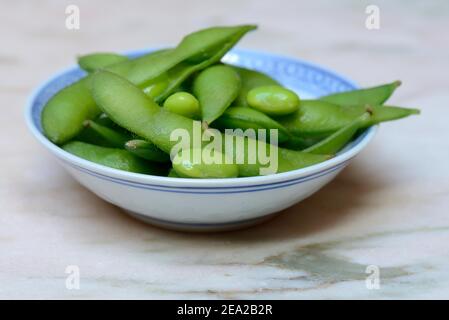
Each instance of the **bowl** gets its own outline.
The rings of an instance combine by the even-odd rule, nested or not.
[[[221,231],[243,228],[266,220],[283,210],[307,198],[328,183],[365,147],[375,134],[377,127],[371,127],[367,129],[333,158],[324,162],[305,168],[278,174],[264,176],[224,179],[195,179],[173,178],[132,173],[114,169],[91,162],[70,154],[51,142],[44,136],[41,124],[41,112],[47,101],[58,91],[86,74],[77,67],[72,67],[53,76],[33,92],[26,109],[26,122],[31,132],[44,147],[58,159],[61,164],[76,180],[101,198],[123,209],[132,216],[151,224],[166,228],[185,231]],[[234,49],[223,58],[224,62],[265,72],[299,94],[303,98],[314,98],[322,95],[358,88],[353,82],[325,68],[297,59],[267,53],[238,49]],[[136,57],[152,50],[129,51],[128,56]]]

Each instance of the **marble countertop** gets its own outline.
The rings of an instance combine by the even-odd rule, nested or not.
[[[270,1],[168,1],[155,4],[147,1],[69,1],[80,8],[80,30],[66,30],[65,1],[16,1],[3,4],[0,22],[0,98],[3,114],[0,118],[0,298],[163,298],[247,298],[251,299],[340,298],[449,298],[449,96],[447,74],[449,67],[449,45],[441,36],[449,27],[449,5],[447,1],[380,1],[380,30],[366,30],[364,1]],[[392,104],[422,108],[422,115],[392,124],[385,124],[368,148],[335,180],[321,191],[269,222],[247,230],[217,234],[189,234],[166,231],[146,225],[127,216],[119,209],[103,201],[76,183],[34,139],[27,131],[22,117],[25,102],[32,89],[54,72],[74,62],[74,55],[95,51],[117,51],[176,42],[185,32],[211,25],[257,21],[261,30],[245,38],[241,46],[296,56],[330,67],[367,86],[401,78],[403,85],[392,100]],[[78,290],[72,277],[78,270],[80,277]],[[375,279],[378,270],[379,287]]]

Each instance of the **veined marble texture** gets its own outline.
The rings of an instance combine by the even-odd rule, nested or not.
[[[379,30],[366,30],[365,25],[367,1],[287,1],[170,1],[154,3],[147,1],[73,1],[1,1],[2,12],[7,12],[0,20],[0,99],[3,113],[0,119],[0,298],[49,298],[70,299],[97,298],[152,299],[156,298],[223,299],[366,299],[449,298],[449,96],[447,74],[449,67],[449,45],[443,37],[449,26],[449,5],[447,1],[377,1],[381,17]],[[119,51],[175,43],[187,31],[218,24],[229,24],[255,22],[261,27],[242,41],[240,46],[294,56],[327,66],[366,86],[401,79],[403,84],[390,103],[421,108],[422,115],[391,124],[383,124],[373,142],[336,180],[313,196],[265,224],[245,230],[218,234],[191,234],[166,231],[146,225],[127,216],[119,209],[101,200],[77,184],[28,133],[23,120],[23,106],[32,89],[54,72],[73,63],[75,55],[95,51]],[[65,29],[65,8],[67,4],[78,4],[81,15],[81,28],[77,32]],[[67,266],[78,266],[80,274],[80,289],[67,290]],[[379,270],[379,287],[373,286],[373,276],[365,271]]]

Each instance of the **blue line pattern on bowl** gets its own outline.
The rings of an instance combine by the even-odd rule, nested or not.
[[[113,182],[122,185],[130,186],[134,188],[151,190],[164,192],[196,194],[220,194],[243,193],[276,189],[303,183],[331,173],[340,169],[344,168],[351,159],[348,160],[325,170],[306,176],[294,179],[286,180],[274,183],[266,184],[231,187],[184,187],[168,186],[153,184],[135,182],[129,180],[112,177],[78,166],[64,160],[64,162],[77,170],[104,180]]]

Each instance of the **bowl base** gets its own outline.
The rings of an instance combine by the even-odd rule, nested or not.
[[[183,223],[173,222],[151,217],[144,215],[128,210],[123,210],[128,214],[137,219],[144,222],[155,226],[161,228],[175,231],[188,232],[218,232],[233,231],[247,228],[264,222],[269,220],[273,218],[278,213],[272,213],[258,218],[233,222],[217,223]]]

